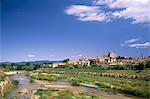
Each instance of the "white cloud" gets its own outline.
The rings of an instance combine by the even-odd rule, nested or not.
[[[125,40],[125,43],[134,43],[140,40],[141,39],[136,38],[134,39]]]
[[[29,58],[34,58],[36,56],[34,55],[30,54],[26,56]]]
[[[111,20],[121,18],[128,19],[132,19],[132,23],[134,24],[141,23],[150,23],[150,5],[150,0],[92,0],[93,4],[93,6],[79,5],[73,5],[68,7],[65,11],[66,14],[76,16],[78,20],[83,21],[100,21],[98,22],[104,21],[109,22]],[[102,6],[103,7],[108,10],[106,11],[102,10]]]
[[[114,10],[111,16],[113,16],[115,20],[115,18],[118,18],[130,19],[134,20],[132,22],[133,24],[138,23],[150,23],[150,7],[149,3],[150,5],[150,0],[93,0],[93,3],[97,5],[106,5],[109,9],[110,10]]]
[[[146,42],[144,43],[137,43],[128,45],[129,47],[138,48],[150,48],[150,42]]]
[[[66,14],[71,15],[78,17],[77,19],[81,21],[110,21],[109,14],[110,13],[105,13],[104,11],[100,10],[100,7],[98,6],[93,6],[79,5],[73,5],[69,7],[65,10],[65,12]]]
[[[98,5],[107,5],[108,6],[112,4],[115,0],[93,0],[93,4]]]
[[[126,47],[139,48],[150,48],[150,42],[146,41],[148,42],[142,43],[138,43],[142,41],[143,42],[142,40],[138,38],[134,38],[134,39],[125,40],[124,43],[123,43],[119,45],[125,47],[126,45]]]

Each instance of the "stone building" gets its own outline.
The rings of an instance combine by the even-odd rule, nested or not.
[[[67,65],[77,65],[78,63],[78,61],[76,60],[69,60],[67,63]]]
[[[65,66],[67,64],[64,62],[53,62],[55,63],[49,64],[49,68],[50,67],[54,68],[60,66]]]
[[[79,59],[78,64],[84,66],[84,65],[89,66],[90,66],[90,60],[86,58],[81,58],[83,59]]]
[[[97,56],[95,59],[96,63],[95,61],[96,65],[101,65],[99,66],[104,65],[108,65],[112,63],[118,61],[116,60],[117,56],[117,55],[112,52],[108,52],[108,53],[102,56]]]

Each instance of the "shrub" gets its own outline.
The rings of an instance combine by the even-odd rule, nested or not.
[[[112,67],[112,69],[119,70],[124,70],[125,68],[125,66],[121,65],[116,65]]]
[[[60,78],[57,76],[52,75],[40,74],[35,74],[37,75],[32,75],[32,78],[40,80],[55,81],[56,81]]]
[[[106,85],[103,83],[96,83],[94,84],[102,88],[106,88]]]
[[[143,62],[141,62],[139,63],[137,64],[139,65],[135,65],[135,69],[138,70],[142,70],[146,67],[145,66]]]
[[[80,83],[77,81],[72,81],[72,85],[75,86],[80,86]]]
[[[18,86],[19,82],[20,81],[14,80],[13,83],[13,85]]]
[[[146,97],[147,99],[150,95],[150,92],[149,91],[136,88],[134,88],[130,86],[124,86],[121,88],[121,92],[122,91],[129,94],[137,96]]]

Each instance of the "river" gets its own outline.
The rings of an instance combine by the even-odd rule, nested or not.
[[[19,81],[19,85],[18,85],[17,89],[15,89],[12,91],[7,99],[13,99],[11,98],[15,96],[19,97],[16,99],[22,99],[22,97],[16,94],[19,92],[19,91],[25,88],[26,89],[30,92],[29,93],[26,97],[28,97],[25,99],[30,99],[30,98],[32,94],[33,90],[44,88],[52,88],[65,89],[70,90],[74,92],[85,92],[91,94],[97,95],[103,97],[103,99],[140,99],[142,98],[131,96],[132,95],[127,95],[118,93],[114,93],[109,91],[105,91],[101,89],[94,88],[85,86],[79,86],[81,87],[76,86],[72,86],[72,85],[66,82],[61,81],[55,82],[40,81],[38,80],[34,82],[36,83],[30,83],[29,78],[28,76],[25,76],[25,74],[15,74],[14,76],[13,74],[13,79]]]

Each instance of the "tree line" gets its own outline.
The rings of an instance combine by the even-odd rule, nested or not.
[[[73,66],[59,66],[56,68],[60,68],[61,70],[61,68],[76,69],[90,69],[105,70],[141,70],[150,69],[150,61],[146,61],[145,63],[143,62],[141,62],[135,65],[130,64],[126,65],[122,65],[106,66],[98,66],[94,65],[88,66],[84,65],[84,66],[77,65]],[[30,71],[35,70],[41,68],[51,68],[47,65],[49,64],[34,64],[30,62],[28,62],[24,64],[10,63],[12,64],[0,64],[0,69],[5,70],[3,71],[8,71],[23,70]]]

